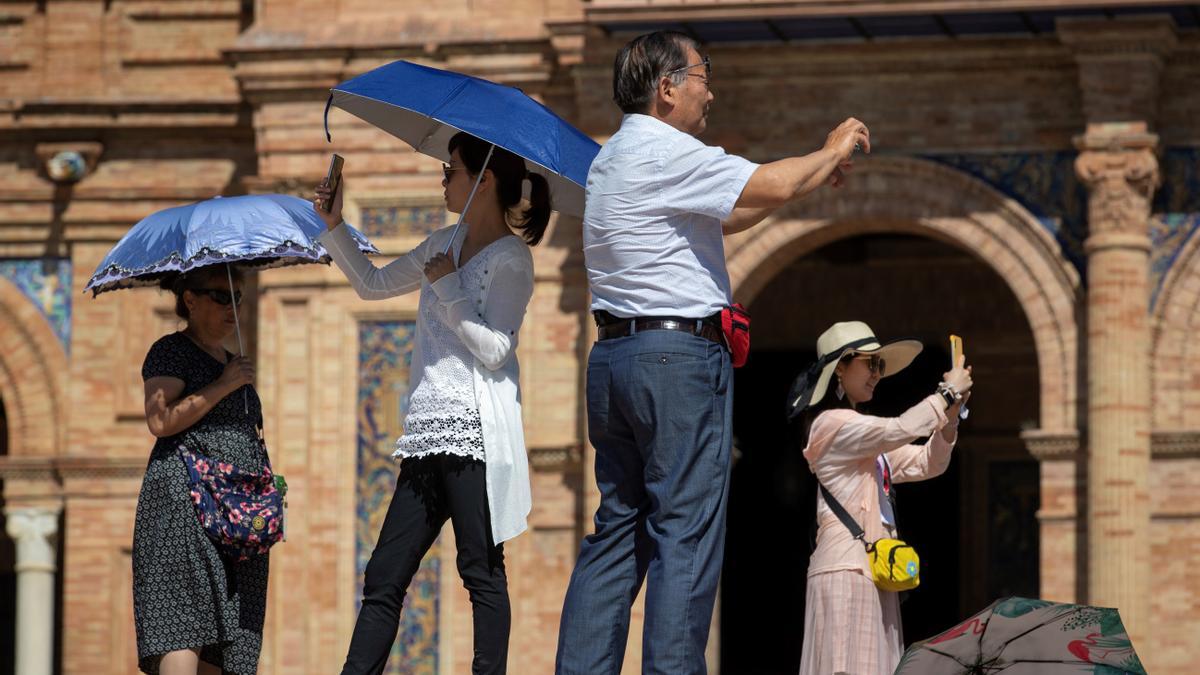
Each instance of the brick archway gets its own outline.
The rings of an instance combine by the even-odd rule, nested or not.
[[[776,213],[771,221],[726,240],[728,267],[736,299],[748,304],[772,278],[793,261],[833,241],[863,234],[906,233],[937,239],[972,253],[1001,276],[1021,305],[1033,334],[1038,357],[1041,395],[1040,427],[1048,431],[1074,431],[1077,427],[1081,279],[1062,254],[1059,245],[1041,223],[1022,206],[977,179],[956,170],[929,161],[898,157],[883,157],[859,161],[845,188],[825,189]]]
[[[43,315],[11,282],[0,278],[0,323],[6,327],[0,334],[0,395],[3,399],[8,419],[9,456],[27,458],[49,458],[61,454],[65,427],[63,411],[65,382],[67,375],[67,359],[58,339]]]
[[[1200,236],[1193,235],[1182,248],[1167,274],[1152,314],[1153,335],[1152,339],[1154,416],[1153,425],[1156,430],[1178,430],[1193,429],[1200,426],[1200,393],[1196,392],[1193,382],[1200,369],[1200,350],[1193,335],[1200,324]]]

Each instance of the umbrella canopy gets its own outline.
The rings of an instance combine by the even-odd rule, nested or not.
[[[328,113],[331,106],[338,107],[410,144],[419,152],[447,162],[450,158],[447,149],[449,139],[460,130],[526,159],[527,170],[541,174],[549,183],[553,207],[562,213],[583,216],[584,192],[588,169],[600,148],[598,144],[518,89],[457,73],[400,60],[375,69],[334,87],[327,105],[325,127],[328,138]]]
[[[908,649],[894,675],[980,675],[998,673],[1006,675],[1035,675],[1061,673],[1107,675],[1146,675],[1116,609],[1056,603],[1038,599],[1011,597],[997,602],[959,625],[931,639],[915,644]]]
[[[236,262],[263,268],[310,262],[329,262],[330,258],[316,238],[327,227],[313,211],[311,202],[289,195],[263,194],[212,199],[156,212],[136,224],[109,252],[84,288],[94,294],[133,286],[154,285],[166,274],[184,272],[212,264]],[[379,252],[358,232],[350,229],[363,252]]]

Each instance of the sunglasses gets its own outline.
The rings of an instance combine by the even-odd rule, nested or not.
[[[233,302],[237,304],[241,304],[243,293],[239,290],[231,294],[228,290],[204,288],[191,288],[190,291],[197,295],[207,296],[211,300],[217,304],[223,306],[228,306]]]
[[[883,377],[886,373],[886,360],[877,355],[858,355],[851,360],[866,360],[869,371]]]
[[[452,172],[461,170],[465,170],[466,167],[453,167],[447,164],[443,163],[442,168],[445,180],[448,181],[450,180]]]

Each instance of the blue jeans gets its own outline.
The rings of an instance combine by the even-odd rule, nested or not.
[[[732,368],[725,348],[703,338],[676,331],[652,330],[595,343],[589,357],[586,391],[590,442],[596,450],[595,473],[602,500],[595,515],[595,533],[585,539],[565,597],[555,672],[567,675],[618,674],[624,657],[632,602],[647,579],[643,643],[643,673],[682,675],[706,672],[704,656],[723,556],[731,452]]]

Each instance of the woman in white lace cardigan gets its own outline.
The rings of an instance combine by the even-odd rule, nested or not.
[[[525,530],[531,499],[520,406],[517,338],[534,285],[531,249],[544,235],[551,207],[546,179],[526,171],[524,160],[498,147],[483,169],[489,145],[463,132],[450,140],[451,163],[444,166],[444,195],[449,212],[462,213],[477,175],[484,173],[458,235],[448,227],[434,232],[415,249],[378,269],[358,249],[341,221],[342,190],[338,190],[328,213],[319,207],[331,195],[324,182],[316,189],[315,209],[330,229],[319,238],[362,299],[376,300],[420,290],[405,428],[393,456],[402,461],[397,486],[365,575],[362,605],[342,673],[381,673],[397,632],[403,597],[420,562],[448,517],[454,527],[459,571],[472,602],[474,626],[474,673],[504,673],[511,619],[501,544]],[[530,181],[529,208],[520,210],[524,181]]]

